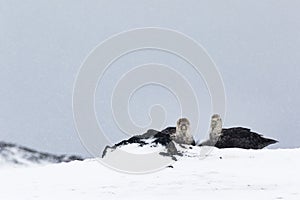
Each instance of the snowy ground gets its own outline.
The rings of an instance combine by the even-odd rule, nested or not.
[[[140,175],[133,175],[116,172],[101,165],[97,160],[93,159],[82,161],[75,161],[70,163],[54,164],[45,166],[20,168],[4,168],[0,169],[0,199],[6,200],[13,199],[98,199],[183,199],[244,199],[300,199],[300,149],[265,150],[215,149],[204,159],[200,159],[197,157],[185,157],[173,165],[174,168],[167,168],[155,173]]]

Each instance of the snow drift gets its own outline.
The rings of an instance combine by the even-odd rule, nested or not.
[[[192,156],[184,156],[170,166],[155,173],[136,175],[120,173],[103,166],[98,159],[89,159],[82,161],[75,161],[68,163],[53,164],[41,167],[31,167],[11,169],[4,169],[0,170],[0,175],[1,179],[0,186],[0,199],[91,199],[163,199],[220,199],[224,200],[243,199],[247,200],[260,199],[281,199],[298,200],[300,197],[300,175],[299,171],[300,165],[300,149],[255,150],[233,149],[221,149],[213,148],[212,151],[201,157],[196,156],[206,147],[195,147],[191,150],[187,150]]]

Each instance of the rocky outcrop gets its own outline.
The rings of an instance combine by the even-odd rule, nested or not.
[[[21,165],[42,164],[46,164],[55,163],[68,162],[76,160],[82,160],[84,159],[80,157],[75,155],[56,155],[48,153],[41,152],[25,147],[14,144],[4,142],[0,142],[0,164],[5,165]]]

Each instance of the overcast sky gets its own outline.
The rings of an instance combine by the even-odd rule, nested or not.
[[[300,99],[300,0],[280,1],[271,0],[253,1],[249,0],[241,1],[208,1],[190,0],[186,1],[176,0],[149,0],[105,1],[97,0],[85,1],[73,0],[31,1],[0,0],[0,140],[17,143],[40,150],[56,153],[68,153],[88,155],[81,143],[75,129],[72,113],[72,90],[76,75],[84,59],[95,46],[113,34],[133,28],[146,27],[164,27],[179,31],[193,38],[205,48],[218,67],[224,82],[227,98],[227,110],[224,127],[245,126],[281,142],[274,147],[287,148],[300,147],[299,121],[300,111],[299,105]],[[201,78],[194,76],[188,65],[184,67],[180,60],[164,53],[148,51],[150,52],[139,52],[116,64],[102,81],[107,90],[101,93],[101,86],[97,93],[97,98],[109,91],[116,79],[132,66],[153,61],[171,64],[185,75],[195,87],[202,88]],[[134,109],[138,105],[150,105],[158,101],[154,94],[158,94],[163,102],[170,102],[168,92],[153,86],[136,95],[133,107],[133,118],[144,123],[145,118],[139,119],[141,109]],[[109,103],[99,100],[97,107],[99,118],[107,129],[114,131],[110,119],[105,120]],[[177,115],[176,102],[168,104],[168,124],[175,123]],[[203,120],[208,126],[210,110],[202,103]],[[204,99],[208,97],[207,90],[197,95]],[[150,94],[146,102],[142,102],[146,94]],[[203,137],[208,135],[203,133]]]

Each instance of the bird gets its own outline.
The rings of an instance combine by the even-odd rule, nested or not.
[[[278,142],[277,140],[266,138],[260,134],[258,133],[252,132],[251,129],[242,127],[224,128],[222,128],[222,120],[219,114],[214,114],[211,119],[210,132],[209,136],[209,140],[206,141],[199,144],[199,146],[214,146],[218,148],[231,148],[254,149],[261,149]]]
[[[195,143],[194,139],[190,132],[191,132],[190,127],[190,123],[188,119],[186,118],[180,118],[177,122],[176,126],[175,133],[171,134],[171,139],[177,143],[180,144],[194,145]],[[165,131],[164,129],[163,131]]]

